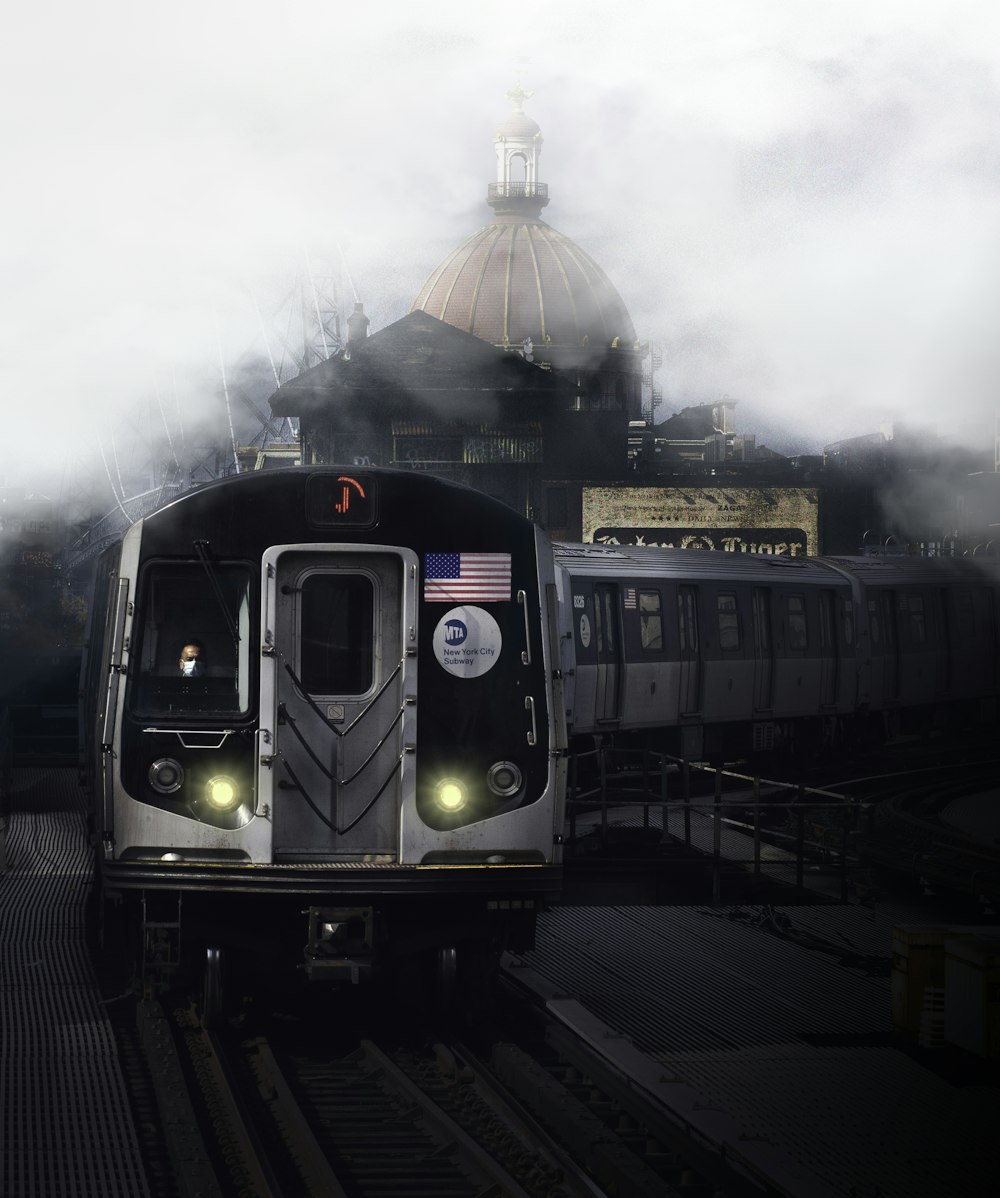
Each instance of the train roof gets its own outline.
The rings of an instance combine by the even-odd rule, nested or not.
[[[951,581],[989,581],[995,584],[1000,583],[1000,560],[970,556],[954,557],[949,556],[927,557],[903,555],[871,556],[858,557],[831,556],[824,559],[833,565],[849,571],[868,585],[884,583],[890,585],[901,581],[911,585],[940,585],[943,579]]]
[[[554,550],[557,563],[573,575],[591,575],[597,577],[670,577],[693,582],[705,579],[732,582],[772,583],[783,579],[803,585],[837,585],[848,574],[868,583],[940,585],[945,578],[1000,582],[1000,564],[991,559],[954,558],[888,557],[800,557],[733,553],[720,551],[617,545],[555,543]]]
[[[580,545],[558,543],[553,546],[557,562],[572,574],[591,574],[604,577],[627,576],[669,576],[693,581],[708,578],[730,581],[793,579],[801,582],[831,585],[836,582],[837,574],[819,558],[732,553],[723,551],[598,544]]]

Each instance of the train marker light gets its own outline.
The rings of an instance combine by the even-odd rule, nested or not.
[[[155,761],[150,765],[147,776],[150,786],[159,793],[166,795],[175,793],[182,787],[184,780],[184,770],[180,763],[170,758],[162,758]]]
[[[435,801],[445,812],[457,812],[465,806],[467,799],[466,787],[459,781],[452,778],[441,779],[435,789]]]
[[[231,811],[240,805],[240,790],[238,784],[233,778],[223,775],[218,775],[211,778],[206,785],[206,800],[212,807],[221,812]]]
[[[487,784],[492,793],[499,797],[508,798],[518,793],[521,788],[523,780],[522,772],[516,764],[510,761],[497,761],[487,771]]]

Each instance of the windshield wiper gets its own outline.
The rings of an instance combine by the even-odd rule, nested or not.
[[[205,571],[214,595],[218,603],[235,644],[239,645],[240,637],[236,621],[226,602],[219,580],[208,554],[209,541],[195,539],[193,543],[194,549]]]

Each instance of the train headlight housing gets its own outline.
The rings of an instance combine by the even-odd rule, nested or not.
[[[208,780],[205,789],[205,799],[211,808],[219,812],[230,812],[240,806],[241,799],[240,787],[236,780],[227,775],[215,775]]]
[[[150,766],[147,775],[150,787],[159,794],[168,795],[173,794],[180,790],[184,782],[185,772],[181,764],[172,758],[164,757],[156,760]]]
[[[523,776],[519,767],[513,762],[504,760],[496,762],[490,766],[487,772],[487,785],[491,792],[501,798],[509,798],[515,795],[520,791],[523,781]]]
[[[446,813],[456,813],[464,808],[468,799],[467,789],[460,780],[453,778],[443,778],[437,784],[434,791],[434,799],[438,806]]]

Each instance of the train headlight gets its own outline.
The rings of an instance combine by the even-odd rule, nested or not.
[[[522,786],[523,778],[520,768],[514,763],[510,761],[497,761],[487,770],[487,784],[492,793],[503,798],[508,798],[518,793]]]
[[[165,795],[176,793],[183,785],[185,773],[180,763],[170,758],[160,758],[150,765],[147,776],[149,783],[153,790]]]
[[[241,801],[240,788],[235,779],[226,775],[215,775],[207,781],[205,792],[205,797],[209,805],[218,812],[228,812],[234,810],[239,806]]]
[[[452,778],[445,778],[438,782],[434,792],[435,801],[442,810],[449,813],[459,812],[465,805],[468,797],[465,785],[459,780]]]

